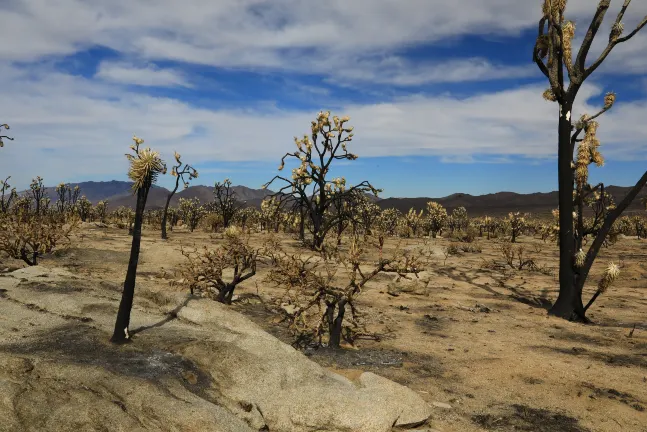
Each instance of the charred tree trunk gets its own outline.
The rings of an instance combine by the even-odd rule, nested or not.
[[[573,260],[575,250],[575,238],[573,230],[573,219],[574,203],[573,199],[574,181],[574,174],[572,166],[573,160],[573,147],[571,143],[571,134],[572,128],[570,119],[572,106],[572,96],[567,102],[561,105],[559,121],[558,146],[559,224],[559,250],[560,254],[559,263],[559,292],[558,299],[549,311],[550,314],[567,319],[571,319],[577,303],[577,292]]]
[[[176,192],[179,187],[180,175],[177,176],[175,187],[172,192],[168,195],[165,205],[162,218],[161,229],[161,239],[168,239],[167,235],[166,226],[167,220],[168,210],[172,197]],[[172,223],[171,225],[171,231],[172,229]]]
[[[334,314],[335,305],[333,304],[331,309],[329,309],[333,312],[329,314],[329,347],[334,348],[340,348],[341,339],[343,326],[342,326],[345,313],[345,308],[347,301],[343,299],[337,303],[337,315],[333,320],[332,318]]]
[[[143,187],[137,190],[137,201],[132,243],[130,257],[122,294],[114,330],[111,342],[116,343],[124,343],[129,341],[128,329],[130,321],[130,316],[133,303],[137,269],[140,249],[141,237],[143,214],[150,185],[147,187]]]
[[[231,284],[227,284],[224,288],[220,290],[216,299],[219,302],[225,304],[231,304],[232,299],[233,297],[233,293],[235,289],[235,285]]]

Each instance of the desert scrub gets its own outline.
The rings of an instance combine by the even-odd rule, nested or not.
[[[214,249],[204,246],[201,252],[197,250],[189,251],[182,248],[180,253],[187,258],[188,263],[179,270],[184,283],[190,290],[192,294],[199,294],[230,305],[236,287],[241,283],[253,277],[256,273],[257,262],[260,254],[260,249],[253,248],[250,244],[250,235],[245,233],[239,228],[233,225],[224,230],[224,244]],[[227,273],[231,273],[230,277],[225,281]]]
[[[416,256],[404,253],[398,249],[387,259],[382,258],[376,263],[370,265],[371,270],[364,270],[368,265],[362,262],[365,244],[354,238],[347,252],[336,252],[334,256],[318,256],[310,255],[305,258],[297,254],[289,254],[281,250],[273,250],[272,255],[273,267],[267,276],[266,280],[284,288],[286,293],[276,300],[280,312],[295,337],[294,345],[298,347],[317,346],[326,345],[333,348],[339,348],[342,339],[352,345],[358,337],[374,337],[378,336],[366,329],[363,315],[358,309],[356,300],[365,285],[381,272],[395,272],[406,278],[408,274],[417,274],[420,270],[419,261]],[[343,267],[347,282],[339,273]]]

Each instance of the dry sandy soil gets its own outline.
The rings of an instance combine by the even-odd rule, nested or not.
[[[589,316],[595,323],[587,326],[547,316],[546,309],[556,297],[557,282],[550,269],[556,270],[556,245],[523,236],[518,241],[546,272],[482,269],[483,260],[503,261],[495,240],[477,239],[484,251],[445,258],[441,249],[450,243],[450,239],[406,240],[403,247],[422,246],[435,253],[421,280],[417,284],[401,283],[394,292],[393,275],[383,275],[369,283],[358,299],[359,308],[366,313],[371,330],[386,335],[381,341],[363,340],[338,352],[323,350],[305,352],[315,361],[350,378],[369,370],[412,388],[435,407],[433,426],[441,431],[573,431],[647,431],[647,241],[627,237],[603,251],[591,276],[587,300],[605,264],[611,260],[624,263],[619,281],[592,306]],[[41,266],[66,267],[96,284],[121,284],[125,275],[131,239],[124,230],[86,225],[69,249],[44,257]],[[180,252],[180,246],[218,245],[219,238],[204,232],[172,231],[168,241],[159,240],[159,230],[144,229],[135,303],[146,301],[169,307],[165,292],[182,290],[170,282],[178,278],[173,272],[186,261]],[[232,307],[287,343],[292,337],[266,305],[282,290],[262,281],[268,266],[260,265],[258,274],[237,289],[238,299]],[[286,249],[306,253],[289,235],[280,235]],[[389,238],[387,246],[392,248],[396,241]]]

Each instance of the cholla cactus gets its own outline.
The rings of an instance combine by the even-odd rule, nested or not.
[[[409,228],[412,236],[416,236],[420,227],[423,223],[423,210],[416,212],[412,207],[405,216],[405,220],[406,224]]]
[[[13,141],[13,138],[10,137],[5,135],[0,134],[0,147],[4,147],[4,143],[3,139],[5,138]],[[0,124],[0,129],[1,131],[3,127],[5,130],[9,130],[10,128],[8,124]]]
[[[469,219],[467,211],[463,206],[454,209],[451,214],[447,221],[451,234],[456,230],[461,231],[465,231],[469,224]]]
[[[115,343],[123,343],[129,341],[130,337],[128,329],[134,296],[134,291],[136,279],[136,274],[139,257],[144,210],[149,191],[159,174],[166,174],[166,166],[157,153],[147,148],[140,150],[139,146],[144,142],[141,138],[134,136],[133,140],[135,144],[131,148],[134,154],[125,154],[130,163],[128,175],[133,182],[133,190],[137,195],[137,199],[130,257],[122,295],[111,341]]]
[[[98,219],[100,223],[106,223],[107,210],[108,202],[107,200],[101,200],[95,205],[94,209],[94,213]]]
[[[441,233],[447,222],[448,218],[448,214],[446,209],[439,203],[431,201],[427,203],[427,216],[429,229],[432,237],[436,238],[439,233]]]
[[[37,265],[39,257],[46,253],[50,253],[56,248],[64,244],[69,244],[70,236],[78,225],[74,219],[70,219],[67,223],[61,218],[41,212],[40,214],[30,211],[29,206],[20,205],[15,208],[15,212],[6,214],[0,217],[0,250],[5,252],[10,256],[16,259],[21,259],[30,266]]]
[[[511,235],[511,241],[512,243],[516,242],[517,237],[520,235],[525,228],[527,224],[525,219],[530,215],[526,214],[522,214],[519,212],[510,212],[506,220],[506,224],[510,227]]]
[[[205,216],[206,212],[204,208],[202,207],[198,198],[189,198],[191,199],[180,198],[179,203],[179,209],[181,217],[184,222],[189,228],[190,232],[193,232],[198,225],[201,219]]]
[[[275,197],[268,197],[261,202],[261,230],[268,230],[272,229],[277,233],[279,229],[279,223],[278,215],[281,208],[281,203],[279,199]]]
[[[84,196],[83,196],[78,200],[77,205],[77,210],[82,222],[86,222],[90,215],[92,208],[92,203]]]

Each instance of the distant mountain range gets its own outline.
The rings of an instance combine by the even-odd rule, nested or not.
[[[470,216],[479,216],[486,215],[499,216],[515,211],[540,215],[547,215],[558,206],[558,196],[556,192],[524,194],[504,192],[475,196],[468,194],[458,193],[440,198],[421,197],[417,198],[396,198],[376,199],[376,203],[383,209],[392,207],[404,212],[412,208],[419,210],[426,208],[426,203],[430,201],[438,202],[450,211],[457,207],[464,206]],[[107,199],[109,210],[122,206],[135,207],[136,197],[131,193],[132,182],[111,180],[104,182],[90,182],[72,183],[72,187],[78,185],[81,190],[81,195],[85,195],[92,203]],[[233,186],[237,199],[244,202],[246,206],[259,208],[263,199],[274,193],[270,190],[254,189],[243,186]],[[176,206],[180,198],[199,198],[201,202],[205,203],[213,200],[213,186],[196,185],[178,191],[171,200],[171,206]],[[161,186],[154,186],[149,193],[146,209],[159,209],[164,207],[169,191]],[[644,188],[627,210],[632,213],[645,211],[640,199],[647,197],[647,188]],[[619,202],[629,191],[630,187],[607,186],[606,190]],[[46,190],[50,198],[55,201],[57,196],[54,187],[47,187]]]

